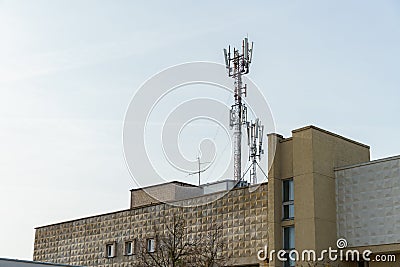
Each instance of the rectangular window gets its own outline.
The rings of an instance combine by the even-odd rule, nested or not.
[[[295,248],[295,237],[294,226],[289,226],[291,227],[284,227],[283,230],[283,237],[284,243],[283,241],[284,248],[282,249],[287,250],[291,250]]]
[[[294,267],[296,266],[295,262],[296,263],[294,260],[290,259],[289,254],[289,252],[287,252],[284,257],[286,258],[286,261],[284,263],[284,267]],[[292,253],[291,257],[293,258],[296,256]]]
[[[125,243],[125,255],[133,255],[134,253],[134,242],[132,241],[128,241],[126,242]]]
[[[286,250],[285,258],[287,259],[284,263],[284,267],[294,267],[295,265],[295,261],[289,258],[289,255],[290,251],[295,249],[295,230],[294,226],[289,226],[291,227],[284,227],[283,230],[283,249]],[[296,255],[292,253],[292,259]]]
[[[150,252],[155,252],[155,240],[153,239],[148,239],[147,242],[147,251]]]
[[[110,258],[115,257],[115,243],[111,244],[107,244],[106,246],[106,250],[105,253],[107,258]]]
[[[294,217],[294,186],[293,179],[288,179],[283,181],[283,219],[293,219]]]
[[[283,205],[283,219],[293,219],[294,217],[294,204],[290,204],[288,203]]]
[[[369,262],[367,261],[358,261],[357,263],[357,267],[369,267]]]

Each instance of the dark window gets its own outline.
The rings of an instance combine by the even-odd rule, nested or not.
[[[283,186],[284,190],[283,195],[283,201],[293,201],[294,199],[294,192],[293,179],[288,179],[283,181]]]
[[[109,258],[115,257],[115,244],[107,244],[106,247],[106,257]]]
[[[357,267],[369,267],[369,262],[367,261],[358,261],[357,263]]]
[[[293,219],[294,217],[294,186],[293,179],[288,179],[283,181],[283,219]]]
[[[286,260],[283,265],[285,266],[283,267],[295,267],[295,263],[296,263],[294,260],[290,259],[289,255],[289,251],[285,254],[284,258],[285,256]],[[294,254],[292,252],[292,258],[294,258]]]
[[[148,239],[147,242],[147,251],[150,252],[155,252],[155,240],[153,239]]]
[[[134,253],[134,248],[133,241],[128,241],[126,242],[125,243],[125,255],[133,255]]]
[[[288,260],[284,261],[284,267],[291,267],[295,266],[295,261],[291,259],[290,259],[289,255],[290,251],[295,249],[295,230],[294,226],[289,226],[291,227],[284,227],[283,230],[283,249],[286,250],[285,258]],[[292,258],[296,257],[295,256],[294,252],[293,254],[292,252]]]
[[[283,240],[284,240],[283,244],[284,246],[284,250],[291,250],[295,248],[295,235],[294,226],[289,226],[291,227],[284,227],[283,230]]]

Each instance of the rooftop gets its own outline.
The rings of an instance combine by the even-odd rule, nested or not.
[[[159,205],[166,205],[171,204],[168,202],[155,202],[157,203],[153,203],[146,205],[140,206],[132,208],[105,213],[94,215],[84,217],[56,223],[35,227],[35,229],[39,229],[51,226],[62,225],[62,224],[71,223],[82,220],[95,218],[103,216],[111,215],[138,209],[154,206]],[[250,187],[243,187],[232,188],[232,189],[227,191],[249,189],[247,188],[252,187],[256,186],[259,186],[263,184],[266,184],[268,182],[264,182],[259,184],[253,185],[248,186]],[[184,200],[192,199],[201,198],[199,197],[209,196],[217,194],[221,194],[221,191],[217,192],[215,192],[193,197]],[[177,201],[169,201],[173,203]],[[164,184],[160,184],[158,185],[162,185]],[[183,200],[178,200],[181,201]]]

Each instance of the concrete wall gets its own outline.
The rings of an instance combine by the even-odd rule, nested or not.
[[[383,159],[359,165],[341,168],[335,171],[337,188],[336,192],[337,200],[337,220],[338,236],[346,238],[350,246],[354,247],[396,243],[400,243],[400,156],[396,157]]]

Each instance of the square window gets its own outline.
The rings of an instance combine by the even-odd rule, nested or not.
[[[283,207],[283,219],[293,219],[294,217],[294,204],[291,204],[287,203],[289,204],[284,204]]]

